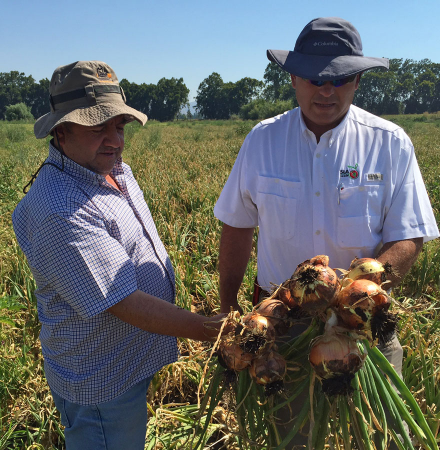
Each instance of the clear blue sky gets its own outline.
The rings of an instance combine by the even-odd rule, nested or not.
[[[0,0],[0,72],[20,71],[37,79],[50,78],[55,67],[76,61],[94,59],[104,61],[111,65],[120,79],[125,78],[134,83],[157,83],[160,78],[182,77],[190,92],[190,102],[195,95],[199,84],[214,71],[219,73],[225,81],[236,81],[246,76],[262,80],[267,63],[266,49],[292,50],[298,35],[304,26],[313,18],[325,16],[339,16],[352,22],[361,34],[365,56],[418,59],[427,58],[440,64],[440,0],[341,0],[337,1],[305,0],[276,1],[244,0],[203,1],[167,0],[128,0],[122,1],[104,0]]]

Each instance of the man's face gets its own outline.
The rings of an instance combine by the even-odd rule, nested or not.
[[[62,126],[57,131],[60,145],[66,156],[82,166],[101,175],[108,175],[111,171],[117,159],[121,156],[124,146],[124,128],[126,121],[124,116],[120,115],[100,125],[91,127],[70,123],[66,126]]]
[[[341,122],[348,110],[353,100],[354,95],[359,83],[359,76],[356,76],[355,80],[339,87],[334,87],[329,81],[320,87],[315,86],[308,81],[291,74],[292,84],[296,92],[296,97],[304,118],[306,124],[310,131],[314,132],[318,138],[327,131],[335,127]]]

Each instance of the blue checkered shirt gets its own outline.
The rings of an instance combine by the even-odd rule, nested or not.
[[[43,166],[35,182],[13,212],[13,223],[18,242],[27,258],[37,285],[38,314],[41,325],[40,336],[47,380],[52,390],[69,401],[85,405],[107,401],[123,393],[138,382],[152,375],[165,365],[174,362],[178,355],[176,338],[146,332],[122,321],[106,310],[138,289],[172,303],[175,296],[175,281],[172,265],[158,234],[146,202],[129,166],[118,160],[111,174],[120,186],[121,192],[111,186],[104,177],[86,169],[60,154],[51,144],[47,161],[62,169],[64,159],[63,172],[50,165]]]

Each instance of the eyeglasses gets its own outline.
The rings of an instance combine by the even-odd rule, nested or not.
[[[355,80],[356,76],[356,73],[355,75],[348,77],[336,80],[325,80],[327,81],[319,80],[312,80],[303,78],[303,80],[308,82],[315,86],[320,87],[324,85],[325,83],[330,82],[335,88],[340,87]]]

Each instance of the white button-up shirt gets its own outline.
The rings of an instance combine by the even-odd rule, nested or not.
[[[258,249],[258,281],[263,288],[270,290],[272,284],[279,284],[290,277],[298,264],[318,254],[328,254],[331,268],[347,268],[354,257],[373,257],[383,243],[424,236],[424,242],[438,237],[439,233],[410,139],[400,127],[352,105],[344,120],[335,128],[322,135],[318,144],[313,133],[306,127],[299,108],[262,122],[251,131],[245,140],[226,184],[214,209],[215,216],[228,225],[239,228],[251,228],[259,226]]]

